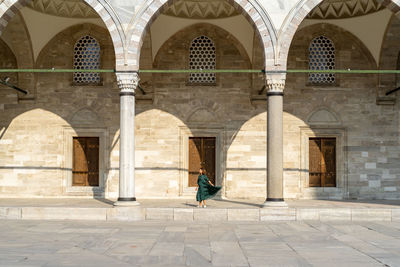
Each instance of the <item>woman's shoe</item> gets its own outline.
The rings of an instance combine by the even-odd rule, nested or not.
[[[203,208],[206,208],[208,206],[204,205]]]

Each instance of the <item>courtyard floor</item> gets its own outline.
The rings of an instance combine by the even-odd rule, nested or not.
[[[320,222],[314,221],[292,222],[269,222],[239,223],[227,222],[223,223],[173,222],[116,222],[0,220],[0,266],[174,266],[316,266],[400,266],[400,222]]]

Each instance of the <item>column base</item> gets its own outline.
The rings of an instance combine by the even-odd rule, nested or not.
[[[137,202],[135,197],[131,198],[118,198],[118,199],[114,204],[114,206],[139,206],[140,204],[141,203]]]
[[[283,198],[267,198],[265,202],[262,204],[262,208],[288,208],[288,206],[286,202],[285,202]]]

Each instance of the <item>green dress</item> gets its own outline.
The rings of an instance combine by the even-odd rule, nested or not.
[[[199,187],[198,188],[197,194],[196,196],[196,200],[200,202],[201,201],[208,199],[216,195],[216,193],[222,188],[218,186],[213,186],[210,184],[209,183],[209,178],[205,175],[204,174],[198,176],[198,180],[197,182]]]

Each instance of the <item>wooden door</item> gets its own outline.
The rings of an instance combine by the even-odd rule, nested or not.
[[[309,187],[336,187],[336,138],[309,138]]]
[[[199,173],[199,169],[202,165],[202,157],[201,159],[202,151],[201,147],[202,141],[201,143],[201,138],[189,138],[189,175],[188,186],[191,187],[196,187],[197,185],[197,180]]]
[[[334,138],[324,138],[322,141],[322,148],[321,146],[322,152],[321,162],[322,170],[322,178],[321,176],[322,184],[326,187],[335,187],[336,185],[336,139]]]
[[[310,138],[309,143],[309,186],[312,187],[321,187],[321,140],[318,138]]]
[[[197,187],[197,180],[199,173],[199,168],[202,167],[206,169],[207,175],[211,182],[215,184],[215,165],[216,155],[215,157],[216,149],[216,137],[190,137],[189,140],[189,174],[188,187]]]
[[[73,173],[72,186],[99,186],[99,137],[73,137]]]
[[[209,180],[214,184],[215,184],[215,176],[216,156],[216,139],[214,138],[203,138],[203,167],[206,169]]]

